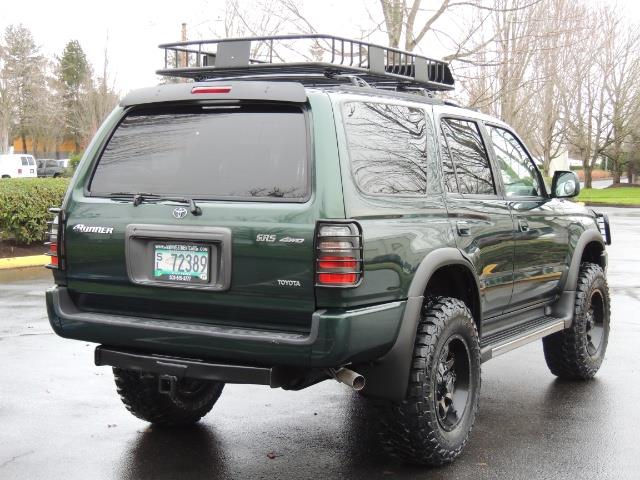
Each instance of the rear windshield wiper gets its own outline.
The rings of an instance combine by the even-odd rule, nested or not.
[[[163,200],[189,204],[190,211],[194,216],[198,216],[202,214],[202,209],[198,206],[193,198],[182,197],[166,196],[150,193],[115,192],[108,195],[111,197],[133,197],[133,206],[136,207],[146,200]]]

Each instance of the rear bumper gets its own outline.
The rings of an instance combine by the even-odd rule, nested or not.
[[[46,297],[49,320],[55,332],[62,337],[99,343],[109,346],[143,353],[167,355],[260,366],[335,367],[354,362],[363,362],[377,359],[384,355],[394,344],[401,324],[406,302],[398,301],[362,308],[352,309],[318,310],[313,315],[310,331],[306,334],[277,331],[248,329],[208,324],[198,324],[156,319],[88,312],[77,309],[66,287],[57,286],[47,291]]]

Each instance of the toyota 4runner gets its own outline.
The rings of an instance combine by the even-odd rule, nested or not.
[[[590,379],[603,362],[609,333],[610,301],[605,274],[610,233],[607,218],[568,200],[579,192],[579,181],[572,172],[556,171],[549,189],[519,135],[501,120],[439,100],[434,92],[452,89],[453,80],[447,64],[407,52],[335,37],[315,35],[186,42],[165,45],[165,74],[183,81],[135,91],[127,95],[104,123],[86,151],[51,228],[49,245],[55,286],[46,293],[48,313],[53,330],[62,337],[97,343],[95,364],[112,366],[118,393],[132,414],[160,426],[195,423],[215,405],[226,383],[261,384],[295,391],[332,377],[358,391],[379,408],[381,442],[391,454],[410,462],[433,465],[449,462],[459,455],[469,436],[478,409],[481,363],[540,338],[550,372],[561,378]],[[256,42],[269,46],[282,42],[311,42],[327,59],[276,63],[274,54],[258,60],[249,57]]]

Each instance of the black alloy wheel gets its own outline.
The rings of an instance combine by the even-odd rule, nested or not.
[[[445,431],[452,431],[460,422],[464,415],[469,396],[470,374],[470,359],[468,349],[465,342],[460,336],[456,335],[449,338],[443,347],[441,352],[437,369],[435,401],[439,424]]]

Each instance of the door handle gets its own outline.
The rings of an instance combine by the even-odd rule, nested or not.
[[[529,230],[529,225],[527,221],[525,220],[518,220],[519,228],[520,231],[523,232],[528,232]]]
[[[459,236],[469,236],[471,235],[469,223],[465,221],[457,221],[456,224],[457,232]]]

